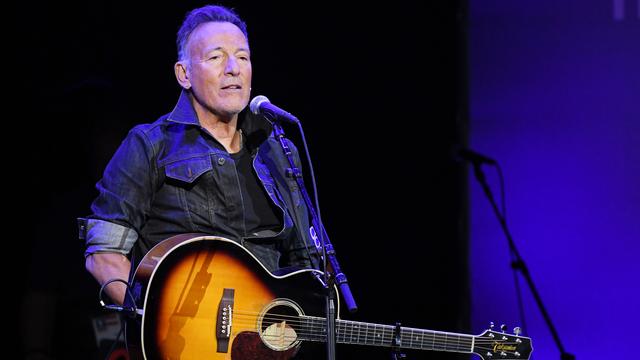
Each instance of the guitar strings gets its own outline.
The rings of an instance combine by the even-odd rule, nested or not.
[[[429,350],[439,350],[453,352],[460,352],[465,353],[485,351],[496,353],[494,346],[498,343],[502,345],[518,345],[515,343],[502,340],[492,340],[488,343],[476,341],[473,347],[470,341],[463,339],[454,346],[452,340],[438,339],[428,339],[432,341],[418,341],[414,339],[407,339],[410,334],[404,334],[401,338],[403,348]],[[325,332],[314,332],[308,333],[294,328],[295,334],[288,334],[284,332],[280,334],[267,334],[263,333],[260,335],[263,340],[272,344],[275,342],[285,342],[289,345],[299,340],[308,341],[324,341],[326,337],[324,336]],[[364,337],[357,335],[357,343],[364,345],[390,347],[392,344],[394,336],[389,336],[385,335],[377,337],[370,334]],[[336,339],[339,343],[341,338],[347,344],[350,340],[353,344],[353,336],[336,334]],[[251,325],[246,330],[256,331],[255,324],[252,320]],[[499,349],[507,354],[515,354],[515,352],[507,349]],[[239,332],[245,330],[241,328]],[[338,331],[342,330],[338,327]]]
[[[240,316],[251,316],[251,323],[256,323],[259,319],[276,322],[282,321],[286,321],[290,324],[299,324],[303,327],[325,328],[325,322],[326,322],[324,318],[301,315],[270,314],[268,313],[261,317],[259,317],[259,313],[253,313],[236,311],[234,318],[240,319]],[[358,327],[358,324],[363,324],[359,326],[359,328],[370,329],[373,325],[374,327],[373,331],[377,331],[379,326],[384,331],[388,330],[392,331],[396,330],[392,325],[386,325],[370,324],[354,321],[344,320],[340,320],[336,325],[339,328]],[[420,333],[430,333],[430,335],[437,336],[453,337],[457,336],[466,341],[470,341],[474,336],[472,335],[449,333],[427,330],[404,328],[404,332],[416,330]],[[491,339],[487,339],[487,341],[494,342],[495,340]],[[477,341],[482,339],[476,339]]]
[[[469,346],[460,348],[465,344],[458,344],[454,347],[447,347],[445,343],[438,341],[430,344],[420,344],[422,345],[412,344],[403,346],[403,348],[429,350],[439,350],[453,352],[458,352],[469,353],[474,351],[472,350],[483,351],[496,352],[492,346],[485,346],[479,345],[472,348]],[[314,339],[301,339],[300,336],[284,334],[262,334],[261,338],[270,343],[278,341],[283,342],[287,342],[288,345],[293,343],[299,340],[314,341]],[[365,345],[390,347],[392,344],[392,340],[386,337],[382,339],[374,339],[369,342],[368,339],[364,341],[360,341],[361,344]],[[514,351],[500,349],[506,353],[516,354]],[[324,339],[315,339],[315,341],[321,341]],[[343,338],[346,343],[347,339]],[[339,343],[339,336],[337,340]]]
[[[256,317],[256,322],[258,318],[265,320],[277,321],[280,320],[286,320],[290,323],[302,323],[306,324],[310,323],[319,322],[322,329],[325,325],[326,320],[325,318],[302,315],[295,315],[275,314],[267,313],[261,317],[262,313],[242,311],[237,310],[233,313],[236,315]],[[346,320],[337,320],[336,326],[341,326],[345,327],[350,325],[355,327],[359,323],[361,328],[369,328],[369,326],[380,327],[383,329],[391,329],[395,330],[395,327],[390,325],[370,324],[361,322]],[[450,333],[440,332],[431,330],[413,329],[422,332],[430,333],[434,335],[457,336],[464,338],[470,338],[466,340],[472,341],[470,339],[476,337],[476,342],[484,340],[476,336],[464,334]],[[483,339],[489,342],[497,341],[494,339]],[[411,328],[402,328],[406,331]]]
[[[472,345],[476,347],[483,345],[487,345],[492,346],[498,343],[502,345],[512,345],[517,346],[517,343],[500,340],[486,342],[476,341],[475,344],[468,340],[451,338],[447,339],[443,338],[421,337],[413,337],[409,334],[403,334],[400,341],[408,347],[429,348],[435,348],[439,347],[444,348],[452,348],[470,350]],[[354,342],[354,337],[358,343],[377,345],[386,345],[391,346],[395,336],[391,334],[384,333],[374,334],[354,334],[338,333],[336,336],[338,341],[349,342]],[[326,332],[315,329],[301,329],[292,328],[295,332],[294,338],[302,337],[305,340],[324,340]],[[284,336],[279,334],[265,335],[278,338]],[[256,331],[255,327],[247,327],[248,330]],[[345,329],[337,329],[339,331]]]
[[[464,351],[460,347],[464,347],[465,352],[471,351],[472,339],[466,338],[474,336],[461,334],[448,334],[438,332],[431,334],[427,334],[426,344],[423,332],[419,337],[415,333],[409,334],[405,333],[401,334],[401,343],[409,344],[407,348],[429,348],[436,349],[441,346],[443,350]],[[296,335],[276,334],[261,334],[264,338],[269,339],[295,341],[300,337],[317,337],[324,338],[326,332],[323,323],[325,319],[309,317],[285,315],[270,315],[262,316],[262,319],[275,322],[289,319],[288,322],[296,333]],[[353,341],[354,336],[353,331],[357,331],[355,336],[359,342],[363,342],[367,345],[371,345],[390,346],[395,336],[390,325],[375,325],[384,327],[377,334],[375,329],[370,329],[365,325],[364,340],[361,331],[362,327],[355,329],[351,327],[351,333],[336,334],[338,340]],[[479,338],[475,342],[475,349],[492,350],[494,346],[481,346],[498,344],[505,345],[513,344],[517,346],[517,343],[504,340]],[[349,330],[349,326],[358,322],[337,323],[337,332]],[[258,320],[253,318],[249,322],[249,329],[255,330]],[[455,349],[448,349],[446,344],[452,345],[456,343]],[[238,318],[233,324],[246,323]],[[500,349],[506,353],[511,353],[512,351]],[[246,313],[236,312],[236,315],[242,315]],[[459,337],[454,342],[453,340],[455,336]],[[392,333],[387,335],[387,329]],[[313,323],[317,320],[320,324]],[[293,324],[298,324],[297,328]],[[421,343],[418,347],[416,343]],[[441,338],[444,334],[445,338]]]
[[[403,346],[403,348],[429,350],[439,350],[453,352],[461,352],[465,353],[482,351],[496,352],[492,346],[475,345],[472,349],[470,344],[458,344],[455,346],[447,346],[447,342],[438,341],[425,344],[417,344],[415,343]],[[317,339],[301,339],[300,336],[283,334],[262,334],[261,337],[268,342],[274,341],[287,342],[287,345],[299,340],[314,341],[323,341],[323,338]],[[387,337],[374,339],[368,338],[364,340],[360,339],[359,343],[364,345],[389,347],[392,346],[392,339]],[[508,354],[515,354],[515,351],[500,349]],[[346,337],[342,337],[344,342],[348,342]],[[340,342],[340,336],[338,336],[336,341]]]
[[[262,317],[262,320],[277,322],[285,320],[292,325],[298,325],[300,329],[305,330],[325,329],[325,318],[286,315],[270,314]],[[359,332],[364,328],[366,333],[373,332],[372,337],[379,337],[375,332],[386,334],[387,330],[392,332],[396,329],[389,325],[373,325],[382,327],[381,331],[378,329],[371,329],[366,323],[362,323],[343,320],[336,324],[338,330],[347,330],[351,325],[351,329]],[[438,332],[432,332],[428,330],[423,330],[417,329],[424,339],[424,333],[427,333],[427,336],[432,336],[436,338],[439,336],[445,336],[445,341],[449,341],[457,336],[462,341],[471,343],[473,336],[464,334],[458,334]],[[486,339],[478,338],[475,343],[485,341],[491,343],[498,342],[503,343],[507,340]],[[409,330],[405,327],[403,336],[409,337],[415,335],[415,333],[411,334],[405,332]],[[253,317],[248,321],[252,324],[257,324],[258,319]],[[235,315],[244,315],[247,313],[236,312]],[[237,324],[241,317],[238,317],[235,323]],[[364,326],[357,327],[357,324],[364,324]],[[352,328],[355,324],[356,328]],[[391,337],[394,337],[393,332]]]

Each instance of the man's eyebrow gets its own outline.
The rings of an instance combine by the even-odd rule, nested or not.
[[[205,53],[209,53],[215,51],[222,50],[222,47],[220,46],[218,46],[214,48],[205,48]]]
[[[213,51],[223,50],[223,47],[219,46],[218,46],[214,48],[207,48],[205,52],[205,53],[209,53]],[[242,51],[250,53],[250,51],[248,48],[242,47],[240,48],[239,48],[234,52],[240,52]]]

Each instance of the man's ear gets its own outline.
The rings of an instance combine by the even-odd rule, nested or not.
[[[176,78],[178,82],[181,87],[187,90],[190,89],[191,85],[189,78],[188,67],[186,63],[186,61],[179,61],[175,63],[174,68]]]

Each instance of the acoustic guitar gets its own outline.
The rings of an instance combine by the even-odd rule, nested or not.
[[[205,359],[218,360],[289,359],[294,357],[304,342],[326,343],[326,319],[315,314],[324,314],[323,286],[318,276],[323,274],[319,271],[310,269],[296,270],[281,274],[275,274],[268,271],[253,254],[236,242],[225,238],[198,234],[183,234],[167,239],[150,250],[140,262],[135,272],[131,289],[136,301],[134,324],[126,329],[131,359]],[[338,344],[352,344],[393,348],[477,354],[481,359],[529,359],[532,349],[530,338],[490,329],[477,336],[464,334],[345,320],[339,318],[338,308],[335,339]]]

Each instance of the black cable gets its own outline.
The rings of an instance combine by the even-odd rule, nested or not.
[[[105,357],[106,360],[108,360],[115,349],[115,348],[119,341],[120,337],[123,333],[124,329],[124,327],[125,326],[121,325],[120,330],[118,334],[112,344],[110,348],[110,349]]]
[[[313,245],[315,249],[317,254],[322,255],[322,268],[326,276],[328,274],[327,265],[327,257],[325,252],[324,239],[323,235],[324,227],[322,220],[321,215],[318,192],[316,184],[315,175],[305,135],[300,121],[297,124],[300,132],[310,173],[312,189],[313,190],[316,214],[319,222],[320,229],[314,229],[317,235],[321,240],[323,252],[322,254],[319,254],[319,251],[315,243]],[[305,246],[307,249],[307,253],[310,258],[309,250],[307,246]],[[310,259],[310,260],[313,266],[313,261]]]
[[[129,283],[125,280],[116,278],[106,281],[101,287],[99,293],[99,302],[102,307],[108,310],[114,310],[122,312],[130,312],[134,314],[137,313],[137,309],[134,296],[131,292]],[[133,307],[128,309],[123,306],[112,305],[104,303],[103,294],[104,290],[106,286],[114,282],[123,282],[126,286],[126,293],[130,298]]]
[[[114,310],[120,312],[119,316],[121,324],[120,330],[113,343],[105,358],[108,360],[115,348],[116,345],[119,341],[124,332],[126,338],[126,330],[127,322],[122,313],[130,313],[134,315],[137,314],[137,308],[134,296],[133,295],[130,290],[130,284],[125,280],[116,278],[106,281],[101,287],[99,293],[99,302],[101,306],[105,309],[110,310]],[[129,297],[132,304],[132,308],[127,308],[123,306],[112,305],[104,303],[103,294],[106,286],[114,282],[123,282],[126,286],[126,293]],[[126,339],[123,340],[126,348],[128,354],[129,353],[128,346]]]

